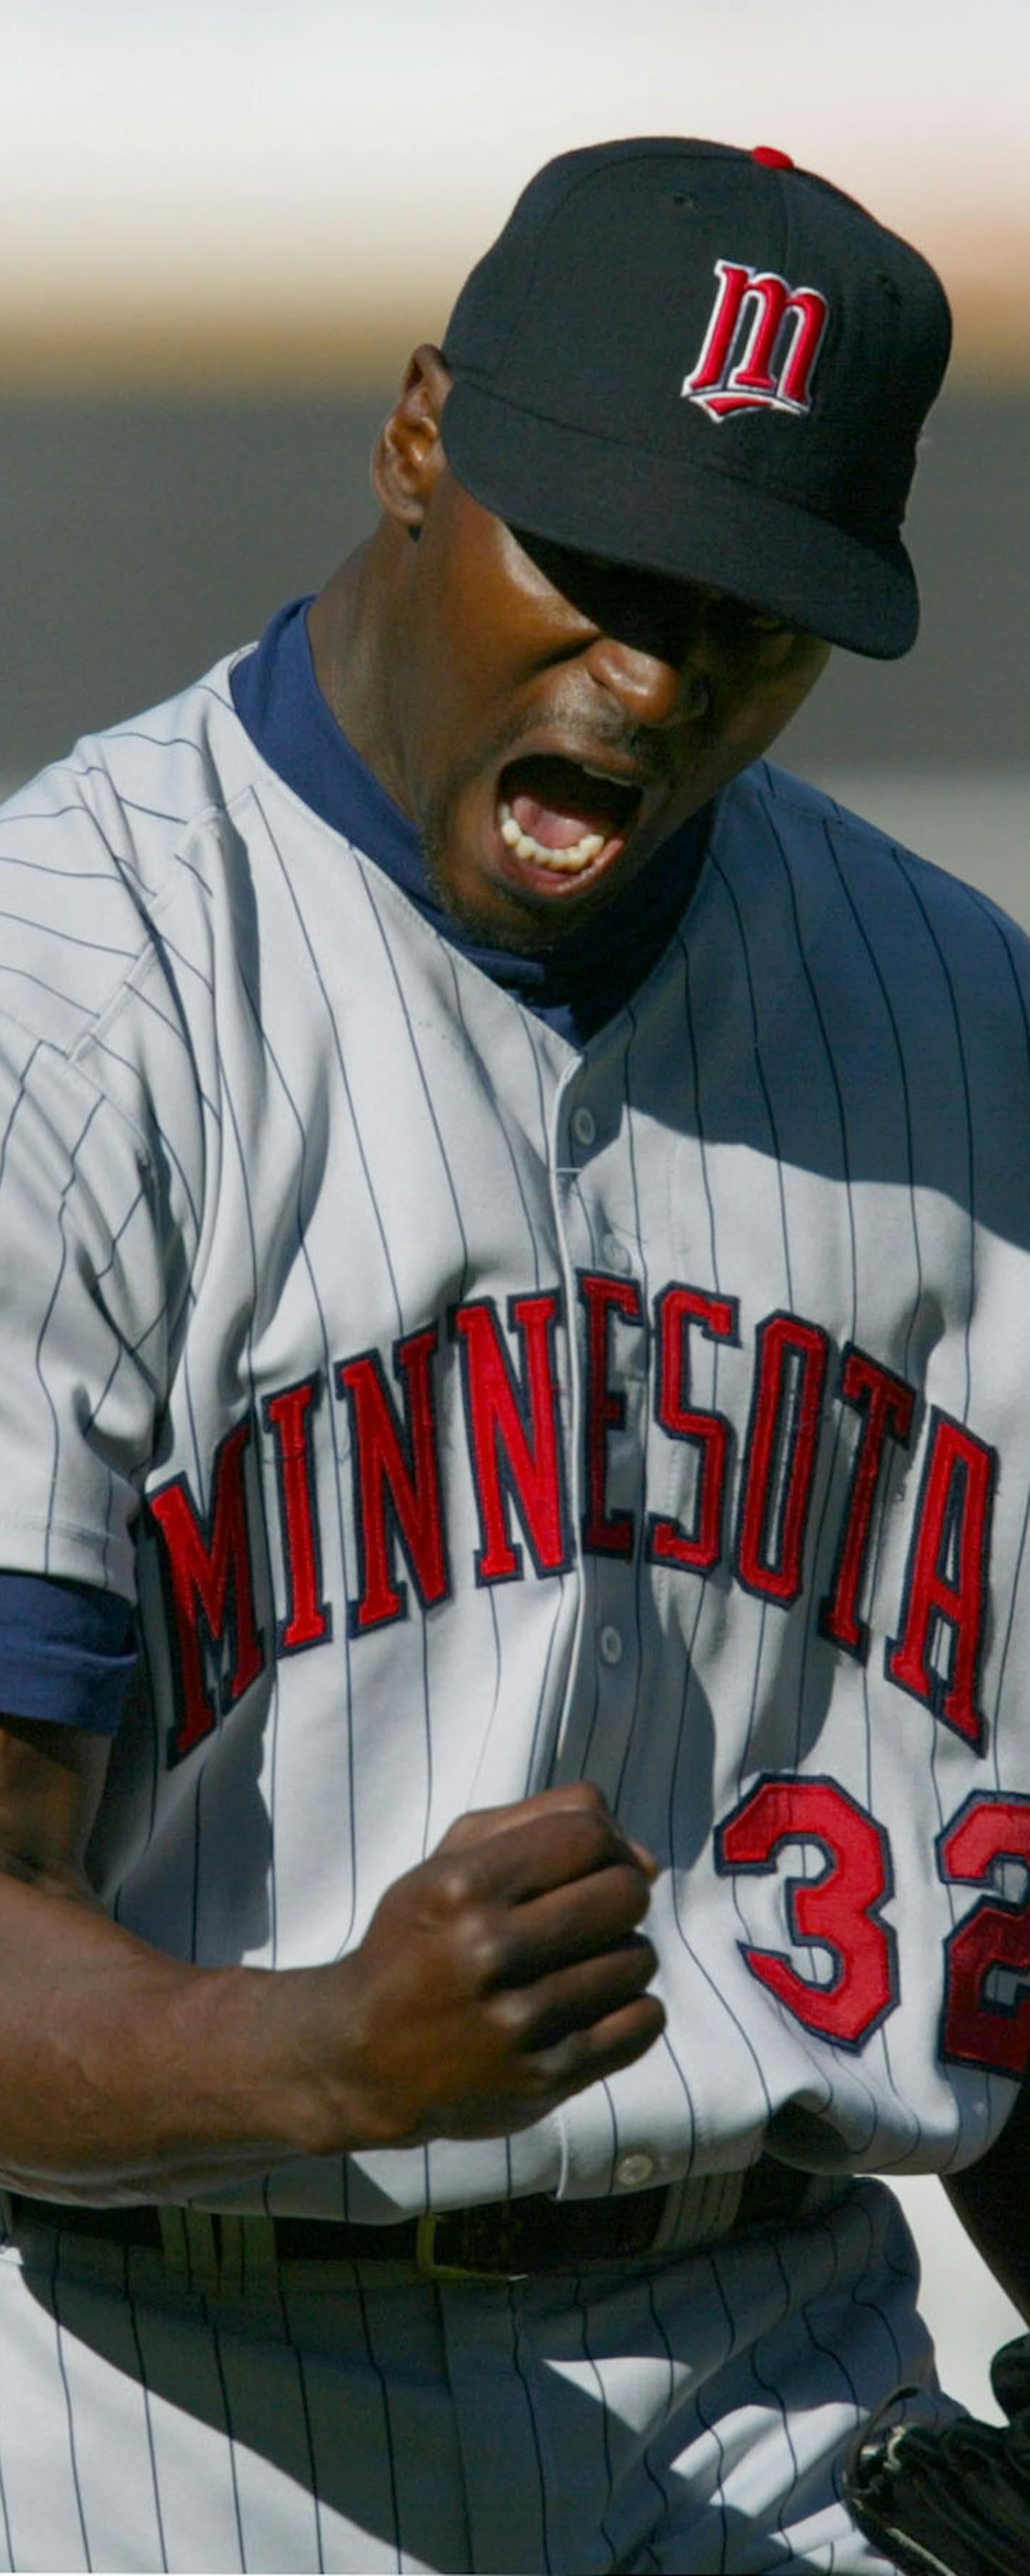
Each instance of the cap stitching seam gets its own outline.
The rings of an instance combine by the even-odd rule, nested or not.
[[[546,221],[540,229],[517,309],[513,311],[509,332],[491,370],[495,376],[503,366],[522,320],[523,311],[531,296],[545,247],[557,218],[567,207],[572,197],[594,183],[608,179],[612,161],[608,159],[587,169],[571,173],[567,188],[555,200]],[[655,147],[658,143],[666,153],[675,147],[675,138],[640,138],[640,150],[625,152],[621,157],[628,160],[659,157]],[[688,157],[681,152],[680,159]]]

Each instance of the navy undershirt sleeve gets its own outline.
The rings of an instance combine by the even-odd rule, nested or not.
[[[0,1711],[5,1715],[62,1724],[106,1735],[115,1733],[120,1722],[126,1686],[138,1660],[139,1646],[133,1609],[122,1597],[75,1581],[0,1570]]]

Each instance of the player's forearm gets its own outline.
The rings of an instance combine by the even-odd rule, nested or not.
[[[296,2156],[418,2144],[435,2136],[496,2137],[528,2125],[575,2091],[630,2064],[657,2040],[665,2015],[647,1987],[657,1961],[641,1925],[656,1864],[626,1836],[589,1784],[573,1785],[457,1821],[436,1852],[386,1889],[359,1948],[341,1962],[287,1971],[199,1969],[168,1958],[110,1921],[62,1869],[0,1876],[0,2175],[10,2187],[47,2197],[174,2198]]]
[[[0,1879],[0,2178],[10,2188],[44,2197],[103,2201],[174,2198],[241,2178],[318,2144],[313,2085],[303,2070],[294,1992],[307,1978],[246,1969],[202,1970],[174,1961],[121,1929],[91,1905],[73,1896],[4,1877]],[[341,2116],[341,2147],[349,2143]]]

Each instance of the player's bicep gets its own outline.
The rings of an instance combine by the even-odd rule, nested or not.
[[[0,1715],[0,1873],[81,1895],[88,1892],[84,1871],[85,1852],[103,1789],[113,1736],[50,1721]]]
[[[129,1698],[140,1686],[139,1644],[133,1607],[122,1597],[79,1582],[0,1569],[0,1759],[0,1869],[10,1876],[85,1891],[84,1854],[106,1775],[110,1747]]]

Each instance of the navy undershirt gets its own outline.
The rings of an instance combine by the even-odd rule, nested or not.
[[[562,939],[548,955],[521,955],[480,945],[444,911],[430,889],[418,834],[343,734],[318,688],[307,629],[307,598],[290,603],[273,618],[256,647],[233,667],[230,682],[235,709],[261,755],[314,812],[386,872],[428,923],[501,987],[579,1046],[620,1009],[651,971],[672,935],[703,856],[711,809],[706,809],[660,847],[637,880],[582,929]],[[139,1652],[134,1613],[120,1596],[59,1578],[0,1572],[0,1711],[112,1735],[120,1722],[125,1689]]]

